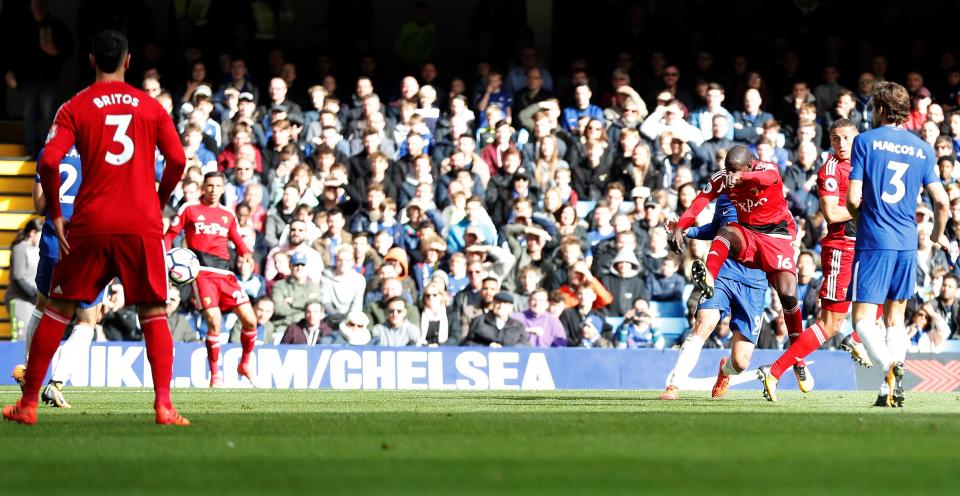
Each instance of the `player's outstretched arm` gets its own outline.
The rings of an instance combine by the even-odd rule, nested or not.
[[[934,227],[932,235],[932,240],[944,249],[948,249],[950,243],[944,233],[947,221],[950,215],[949,202],[949,197],[945,190],[942,183],[938,182],[931,182],[925,187],[928,193],[931,197],[934,204]]]
[[[859,180],[851,179],[848,187],[846,207],[849,213],[854,220],[859,219],[859,211],[862,201],[862,193],[863,181]]]

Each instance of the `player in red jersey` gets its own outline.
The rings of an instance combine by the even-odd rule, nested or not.
[[[164,256],[161,209],[183,174],[185,155],[171,118],[155,99],[122,81],[131,61],[125,36],[109,29],[94,36],[90,60],[96,71],[96,81],[64,104],[57,113],[39,168],[47,209],[59,240],[60,260],[52,275],[50,299],[31,343],[22,398],[16,404],[3,407],[3,418],[27,424],[35,423],[39,388],[66,327],[79,301],[91,301],[109,281],[118,276],[124,284],[127,303],[137,304],[155,389],[155,419],[158,424],[190,425],[188,420],[178,414],[170,398],[173,356],[173,344],[165,313],[167,278]],[[61,214],[59,162],[75,144],[84,167],[84,181],[78,193],[69,231]],[[159,147],[167,162],[158,190],[154,181],[155,150]]]
[[[165,235],[165,242],[169,247],[181,231],[185,231],[186,246],[198,256],[201,264],[201,270],[193,284],[193,294],[208,324],[207,336],[205,341],[211,374],[210,387],[218,387],[222,381],[218,367],[219,353],[219,336],[223,312],[234,311],[241,323],[242,356],[237,368],[237,373],[254,383],[253,377],[249,369],[249,360],[256,338],[256,318],[248,297],[235,276],[230,270],[228,240],[234,243],[238,257],[250,259],[251,254],[238,231],[237,221],[234,213],[219,203],[224,191],[225,177],[221,172],[210,172],[204,176],[203,195],[199,202],[188,203],[182,206]]]
[[[782,374],[798,360],[803,359],[839,332],[850,308],[847,292],[852,276],[856,230],[856,224],[846,207],[846,196],[849,183],[850,161],[853,139],[858,133],[854,123],[846,119],[839,119],[830,127],[829,136],[834,152],[819,170],[817,180],[821,211],[828,223],[828,233],[821,241],[821,262],[824,278],[820,293],[821,311],[817,321],[802,332],[799,338],[772,364],[758,368],[758,377],[764,385],[764,396],[770,401],[777,401],[776,385]],[[868,367],[872,366],[862,344],[856,340],[854,333],[844,339],[843,347],[853,356],[854,360]]]
[[[792,241],[796,234],[796,227],[783,193],[783,184],[776,165],[758,161],[744,145],[738,145],[731,148],[726,157],[724,170],[714,174],[705,188],[680,217],[671,236],[671,245],[676,251],[683,242],[683,232],[694,224],[696,217],[709,202],[722,194],[727,194],[737,211],[738,222],[722,227],[711,245],[706,262],[696,260],[692,268],[694,280],[706,298],[712,297],[716,278],[723,263],[728,257],[747,266],[763,270],[780,298],[791,344],[803,332],[803,322],[796,293],[797,280]],[[813,388],[812,377],[808,374],[804,362],[800,359],[794,367],[800,389],[806,392]]]

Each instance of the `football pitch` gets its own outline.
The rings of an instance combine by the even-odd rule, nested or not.
[[[194,425],[185,429],[152,425],[152,392],[141,389],[67,389],[71,411],[41,407],[37,426],[0,423],[0,494],[411,494],[740,494],[952,494],[960,484],[960,393],[908,393],[906,409],[871,408],[875,393],[847,392],[782,393],[779,404],[766,403],[757,391],[733,392],[723,401],[710,400],[708,392],[689,392],[676,402],[657,401],[657,392],[422,392],[243,390],[176,390],[173,397]],[[5,405],[18,399],[19,390],[0,387],[0,399]]]

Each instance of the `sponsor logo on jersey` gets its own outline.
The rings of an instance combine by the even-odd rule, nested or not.
[[[752,199],[747,199],[744,201],[740,201],[732,199],[730,200],[736,205],[737,209],[748,213],[765,205],[770,201],[765,197],[755,201]]]
[[[227,236],[229,232],[227,228],[217,223],[208,223],[202,222],[198,221],[194,223],[195,231],[198,234],[207,234],[221,236]]]

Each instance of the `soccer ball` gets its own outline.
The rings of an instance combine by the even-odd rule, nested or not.
[[[166,253],[166,264],[170,280],[179,285],[187,284],[193,282],[196,278],[200,270],[199,258],[190,250],[185,248],[173,248]]]

